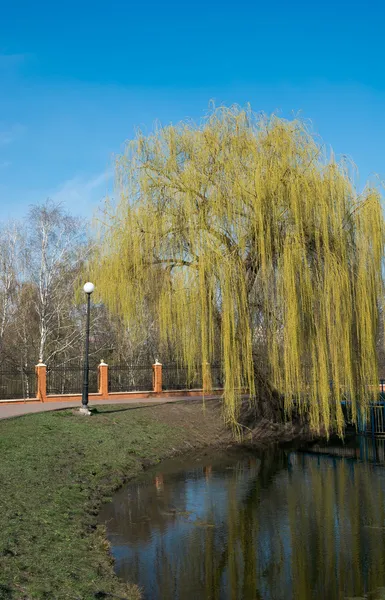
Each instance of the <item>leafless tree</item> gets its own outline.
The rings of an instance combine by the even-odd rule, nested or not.
[[[16,222],[11,222],[3,225],[0,229],[0,349],[3,345],[3,341],[6,330],[10,323],[15,309],[15,299],[20,280],[20,241],[22,236],[20,224]]]
[[[28,216],[27,238],[24,255],[27,279],[36,286],[37,292],[35,307],[39,321],[39,331],[40,335],[38,353],[39,361],[51,359],[56,355],[72,345],[79,333],[71,321],[71,314],[74,304],[76,283],[78,282],[81,267],[86,258],[89,247],[86,242],[85,222],[66,213],[61,205],[48,200],[42,204],[31,207]],[[49,354],[47,348],[48,342],[57,342],[50,345]]]

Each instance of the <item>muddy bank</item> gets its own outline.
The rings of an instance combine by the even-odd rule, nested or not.
[[[192,399],[182,403],[169,404],[156,407],[156,418],[163,422],[180,428],[182,432],[186,430],[186,447],[197,448],[207,445],[238,445],[256,448],[278,443],[287,443],[295,440],[302,441],[314,440],[317,436],[311,433],[306,423],[297,419],[285,422],[277,413],[273,414],[268,418],[262,414],[250,409],[246,399],[240,418],[242,437],[236,438],[232,429],[224,424],[222,410],[222,401],[216,398],[204,401]],[[278,415],[278,419],[273,418]]]

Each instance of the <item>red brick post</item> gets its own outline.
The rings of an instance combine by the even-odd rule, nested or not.
[[[163,491],[164,487],[164,481],[163,474],[157,474],[155,477],[155,485],[157,492],[159,492]]]
[[[37,382],[37,391],[36,395],[39,401],[44,402],[46,401],[47,393],[46,373],[47,369],[46,365],[43,363],[39,363],[35,368],[37,379],[36,384]]]
[[[162,364],[158,362],[158,360],[157,359],[155,363],[153,366],[153,391],[156,393],[161,393],[162,391]]]
[[[205,466],[204,466],[203,470],[205,477],[206,480],[209,480],[211,478],[212,474],[212,465],[207,465]]]
[[[99,383],[98,390],[101,395],[106,399],[108,398],[108,365],[103,361],[105,360],[101,359],[101,362],[98,367],[99,379]]]

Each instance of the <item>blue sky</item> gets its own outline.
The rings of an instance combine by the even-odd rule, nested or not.
[[[106,193],[113,194],[113,155],[121,152],[125,140],[133,137],[136,126],[150,132],[156,119],[165,124],[187,117],[199,119],[207,109],[210,100],[225,104],[250,102],[255,111],[278,111],[283,117],[301,111],[303,116],[312,120],[314,128],[337,153],[350,155],[357,165],[360,173],[359,187],[376,172],[385,179],[385,45],[383,41],[385,22],[385,3],[379,1],[355,2],[321,2],[217,2],[129,2],[67,1],[62,3],[21,1],[2,4],[0,24],[0,196],[1,218],[22,216],[29,205],[49,197],[65,202],[72,213],[89,216]]]

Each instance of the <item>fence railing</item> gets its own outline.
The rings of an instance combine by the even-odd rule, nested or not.
[[[152,365],[127,365],[121,364],[119,365],[108,365],[108,388],[110,392],[150,391],[153,389],[153,372]]]
[[[83,382],[83,365],[71,366],[47,367],[47,378],[46,391],[48,395],[78,394],[82,392]],[[89,369],[89,393],[95,393],[98,391],[98,375],[97,368],[95,367]]]
[[[199,390],[222,389],[224,384],[223,371],[220,364],[214,364],[209,367],[204,382],[201,367],[190,369],[174,363],[165,365],[158,363],[154,365],[106,364],[102,361],[101,365],[91,364],[89,371],[89,393],[98,393],[107,398],[110,393],[149,392],[161,393],[162,391]],[[0,400],[31,398],[38,398],[44,401],[45,397],[72,395],[78,395],[82,393],[83,383],[83,364],[78,362],[58,366],[54,364],[47,365],[40,364],[34,369],[24,369],[12,366],[0,368]]]
[[[120,364],[106,365],[103,361],[100,365],[92,364],[89,370],[89,393],[97,393],[107,398],[110,394],[119,393],[142,392],[157,393],[186,390],[186,391],[218,389],[223,388],[223,371],[221,365],[215,364],[208,368],[209,375],[204,383],[202,375],[202,368],[189,369],[174,363],[165,365],[158,363],[154,365],[140,365]],[[57,366],[40,364],[34,369],[23,369],[15,367],[0,368],[0,400],[31,398],[38,398],[43,401],[51,399],[56,396],[78,395],[82,393],[84,371],[81,362]]]
[[[223,368],[221,364],[213,364],[211,367],[211,378],[212,388],[214,389],[219,388],[219,389],[224,387],[224,373]]]
[[[35,369],[18,367],[11,367],[7,366],[0,369],[0,399],[25,399],[34,398],[36,393],[36,378]]]
[[[164,390],[181,390],[198,389],[202,388],[202,372],[201,368],[189,370],[185,367],[181,367],[175,364],[171,364],[169,365],[163,365],[162,370],[162,381]]]
[[[203,380],[202,368],[200,366],[190,369],[174,364],[162,365],[162,372],[163,390],[188,390],[201,389],[205,387]],[[208,367],[209,379],[211,383],[211,387],[215,389],[223,387],[224,383],[223,370],[221,365],[218,364],[214,364]]]

